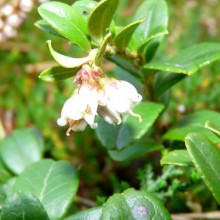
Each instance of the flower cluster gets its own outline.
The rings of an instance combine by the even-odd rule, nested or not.
[[[61,116],[57,121],[58,125],[63,126],[69,123],[69,128],[66,133],[68,136],[71,130],[76,131],[81,131],[85,129],[88,123],[92,129],[96,128],[98,125],[95,121],[96,114],[100,116],[106,121],[111,124],[120,124],[122,120],[122,114],[130,114],[136,117],[141,121],[141,115],[136,114],[132,111],[134,103],[140,102],[142,100],[142,96],[138,94],[134,86],[127,82],[108,77],[104,75],[99,67],[92,67],[85,63],[75,76],[74,83],[77,83],[77,87],[70,98],[66,101],[62,109]]]
[[[33,9],[35,1],[33,0],[18,0],[16,1],[12,1],[0,7],[0,42],[3,42],[10,38],[14,38],[16,37],[18,33],[18,29],[25,20],[27,16],[26,14],[30,12]],[[38,1],[41,3],[44,1],[40,0]]]

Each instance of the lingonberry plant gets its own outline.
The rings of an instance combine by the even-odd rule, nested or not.
[[[196,44],[184,49],[173,58],[166,59],[166,55],[157,56],[158,48],[168,33],[168,8],[165,0],[144,0],[128,23],[122,27],[113,18],[119,4],[119,0],[103,0],[99,2],[88,0],[79,0],[70,5],[56,1],[45,2],[39,7],[38,11],[43,20],[36,21],[36,26],[45,31],[62,38],[71,43],[74,48],[79,47],[83,57],[70,57],[54,51],[55,46],[49,39],[47,43],[49,50],[57,65],[44,70],[39,76],[43,81],[52,82],[73,78],[72,91],[67,100],[63,100],[63,107],[56,123],[60,126],[67,126],[66,136],[70,136],[73,132],[84,131],[88,124],[91,129],[95,129],[96,135],[106,150],[106,157],[110,157],[116,161],[130,161],[141,157],[151,152],[159,150],[164,153],[160,161],[165,168],[160,178],[154,183],[149,183],[152,168],[146,167],[145,173],[140,172],[141,189],[127,188],[124,192],[114,194],[100,206],[77,212],[72,211],[70,207],[76,195],[79,183],[79,179],[76,168],[67,161],[55,161],[51,159],[42,159],[44,149],[42,139],[36,131],[31,129],[16,131],[2,141],[0,150],[2,163],[14,174],[13,178],[6,170],[4,175],[7,180],[7,186],[5,190],[5,200],[1,213],[1,220],[31,219],[50,220],[56,219],[77,220],[113,220],[126,219],[133,220],[146,219],[170,220],[171,216],[161,201],[167,196],[172,196],[172,192],[181,187],[186,187],[177,182],[173,181],[167,191],[162,197],[157,198],[157,190],[163,189],[171,176],[181,176],[182,172],[166,165],[184,166],[196,169],[219,204],[220,202],[220,172],[218,166],[220,159],[220,152],[216,145],[220,143],[220,113],[208,110],[200,111],[187,115],[165,132],[162,127],[161,118],[166,111],[171,96],[170,89],[177,83],[190,75],[195,73],[202,67],[220,59],[220,43],[206,43]],[[172,143],[176,141],[185,141],[186,149],[176,149],[169,152],[165,150],[166,142]],[[119,68],[123,70],[126,77],[112,74],[105,70],[106,63],[114,64],[112,70]],[[21,156],[19,161],[17,155],[13,163],[10,152]],[[28,149],[22,148],[24,144],[29,145]]]

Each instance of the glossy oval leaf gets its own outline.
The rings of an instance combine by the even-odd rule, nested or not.
[[[49,159],[45,159],[31,165],[24,170],[18,177],[14,187],[14,192],[18,192],[21,191],[26,192],[30,192],[38,198],[43,205],[49,216],[51,220],[59,219],[62,218],[67,211],[73,200],[77,190],[78,186],[78,178],[76,169],[67,161],[60,161],[56,162]]]
[[[187,151],[188,150],[173,150],[162,157],[161,162],[160,160],[161,165],[170,165],[187,166],[192,166],[193,164],[191,159]]]
[[[65,38],[64,36],[59,33],[48,24],[45,20],[41,19],[42,20],[38,20],[35,24],[35,26],[42,30],[46,32],[60,37]]]
[[[47,214],[39,200],[33,195],[31,193],[23,192],[18,192],[8,197],[2,209],[1,214],[1,220],[50,220]]]
[[[26,167],[42,158],[42,150],[40,144],[36,138],[35,134],[28,129],[19,129],[21,130],[16,130],[10,135],[3,139],[1,143],[0,144],[0,151],[1,157],[3,162],[9,170],[10,170],[15,174],[20,174]]]
[[[135,144],[131,144],[131,145],[120,150],[118,149],[109,149],[108,152],[111,158],[117,161],[126,161],[136,159],[149,153],[162,149],[163,147],[164,146],[159,143],[157,143],[157,142],[146,137],[141,138],[143,139],[138,140]]]
[[[60,2],[54,2],[47,2],[42,4],[38,9],[38,11],[42,18],[54,29],[59,33],[71,41],[84,49],[88,51],[90,50],[90,43],[86,36],[87,30],[87,28],[84,20],[82,16],[78,10],[64,3]]]
[[[95,42],[100,43],[105,35],[107,34],[106,32],[110,25],[114,14],[116,9],[119,2],[119,0],[101,0],[97,5],[91,12],[91,13],[88,19],[88,29],[91,36],[94,40]]]
[[[205,129],[206,128],[210,130],[220,137],[220,123],[216,123],[212,121],[206,121],[205,125]]]
[[[166,61],[153,61],[144,65],[144,68],[149,69],[153,69],[167,72],[182,73],[189,75],[194,73],[204,66],[205,66],[215,61],[220,59],[220,44],[216,43],[202,43],[200,44],[194,45],[181,51],[178,55],[170,60]]]
[[[196,168],[201,175],[201,176],[209,189],[212,193],[220,205],[220,189],[219,185],[220,181],[220,172],[219,168],[220,154],[220,149],[216,146],[206,137],[205,136],[198,133],[191,133],[186,137],[185,142],[187,149],[192,160]]]
[[[171,218],[168,212],[164,207],[158,200],[148,193],[144,191],[138,191],[133,189],[129,189],[120,194],[115,194],[109,198],[104,206],[103,205],[102,214],[100,220],[124,219],[129,220],[151,219],[170,220],[171,220]]]
[[[75,1],[72,6],[73,7],[75,8],[80,12],[84,19],[86,23],[87,26],[87,21],[90,14],[93,9],[97,4],[97,2],[92,0],[77,0],[79,1]]]
[[[75,76],[77,72],[79,69],[78,67],[74,68],[65,68],[61,66],[54,66],[56,67],[51,67],[47,69],[40,73],[39,78],[43,80],[48,82],[52,82],[62,80]]]
[[[147,0],[149,1],[144,1],[140,6],[136,12],[134,16],[133,21],[143,18],[145,18],[145,19],[138,27],[134,33],[132,37],[132,39],[129,45],[129,47],[133,50],[137,50],[141,48],[149,41],[152,36],[156,36],[160,33],[167,33],[168,15],[168,10],[167,6],[166,1],[162,0],[158,1],[152,0]],[[163,39],[162,38],[158,38],[158,42],[159,42]]]
[[[74,58],[63,55],[57,52],[53,49],[51,44],[51,40],[48,40],[47,43],[49,49],[51,54],[57,63],[64,67],[69,68],[74,68],[78,67],[78,68],[84,64],[89,62],[90,61],[90,57],[89,56],[81,58]]]
[[[142,122],[139,122],[137,117],[132,116],[130,115],[126,116],[120,129],[118,136],[116,145],[118,149],[121,149],[127,146],[132,143],[136,140],[140,139],[148,130],[153,124],[163,109],[163,105],[155,103],[147,102],[142,102],[134,107],[134,112],[142,117]]]
[[[97,207],[93,208],[87,209],[66,218],[63,220],[100,220],[101,215],[102,211],[102,208],[100,207]]]
[[[123,51],[127,46],[128,45],[133,34],[136,29],[144,20],[145,19],[141,19],[131,23],[120,30],[115,37],[114,44],[115,42],[115,45],[119,51]]]

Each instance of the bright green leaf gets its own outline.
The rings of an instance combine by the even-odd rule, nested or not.
[[[181,51],[178,55],[170,60],[166,61],[155,61],[148,63],[144,66],[144,68],[149,69],[154,69],[163,71],[167,72],[182,73],[189,75],[197,71],[204,66],[205,66],[215,61],[220,59],[220,44],[216,43],[202,43],[200,44],[194,45]]]
[[[216,134],[220,137],[220,123],[216,123],[212,121],[206,121],[205,126],[205,128],[207,128]]]
[[[47,2],[42,4],[38,9],[38,11],[42,18],[54,29],[63,36],[84,49],[88,51],[90,50],[90,43],[88,39],[86,37],[87,32],[87,28],[84,20],[83,17],[78,10],[64,3],[60,2],[54,2]]]
[[[76,68],[65,68],[61,66],[54,66],[56,67],[51,67],[47,69],[40,73],[39,78],[43,80],[48,82],[52,82],[60,80],[62,80],[75,76],[79,68],[75,67]]]
[[[220,205],[220,189],[219,185],[220,181],[220,171],[219,167],[220,155],[220,149],[216,146],[206,137],[198,133],[191,133],[186,137],[185,141],[187,149],[192,160],[196,168],[199,172],[204,181],[209,189],[211,191],[218,202]]]
[[[155,141],[145,137],[143,137],[143,138],[137,141],[136,143],[122,149],[121,150],[117,149],[109,149],[108,152],[112,159],[116,160],[117,161],[123,161],[132,160],[138,158],[151,152],[159,150],[163,148],[163,146]]]
[[[35,26],[44,31],[51,34],[64,38],[64,36],[63,36],[50,26],[45,20],[42,19],[40,20],[35,23]]]
[[[118,149],[122,149],[122,148],[127,146],[132,143],[136,140],[140,139],[148,130],[153,124],[163,109],[163,105],[155,103],[147,102],[143,102],[135,106],[134,111],[135,113],[140,115],[142,118],[142,122],[139,122],[138,118],[130,115],[126,116],[120,129],[118,136],[117,142],[116,144]]]
[[[149,0],[143,2],[136,12],[134,16],[133,21],[135,21],[142,18],[146,18],[145,19],[138,27],[134,33],[132,37],[132,39],[129,45],[129,47],[133,50],[137,50],[144,47],[149,40],[161,34],[166,33],[167,33],[168,15],[168,10],[167,6],[166,1],[162,0],[158,1],[153,0]],[[163,38],[158,38],[157,40],[159,43],[162,39]]]
[[[73,7],[77,9],[81,14],[83,17],[86,23],[88,19],[90,13],[97,4],[97,2],[96,1],[88,0],[77,0],[79,1],[75,1],[72,6]]]
[[[64,219],[66,220],[100,220],[101,215],[102,211],[102,208],[100,207],[95,207],[97,208],[92,208],[81,211],[67,218]]]
[[[90,61],[90,57],[89,56],[81,58],[72,58],[61,54],[57,52],[53,49],[51,44],[51,40],[48,40],[47,43],[51,54],[57,63],[64,67],[69,68],[78,68],[84,64],[89,62]]]
[[[161,162],[161,165],[172,165],[185,166],[189,166],[193,165],[192,162],[192,161],[187,151],[188,150],[174,150],[163,156],[160,162]]]
[[[1,216],[1,220],[49,220],[49,218],[41,203],[40,203],[38,199],[31,194],[29,193],[19,192],[14,194],[7,198],[6,202],[3,207],[2,209]]]
[[[142,23],[144,19],[140,19],[140,20],[133,22],[121,29],[117,35],[115,37],[115,41],[114,39],[115,45],[118,49],[119,50],[124,50],[127,46],[134,32],[138,26]]]
[[[92,11],[89,17],[88,22],[88,29],[92,37],[97,43],[101,43],[101,42],[103,38],[107,33],[106,32],[109,27],[116,9],[119,2],[119,0],[102,0],[104,1],[100,1],[97,5]]]
[[[51,220],[59,219],[62,218],[67,211],[73,200],[77,190],[78,186],[78,179],[76,170],[69,162],[65,161],[60,161],[56,162],[50,159],[46,159],[33,164],[26,168],[18,178],[14,187],[14,192],[22,191],[26,192],[30,192],[36,196],[40,201],[43,205],[49,216]]]
[[[212,142],[216,143],[220,143],[220,138],[219,138],[212,132],[207,129],[204,128],[205,123],[207,120],[214,121],[218,124],[220,124],[220,114],[216,112],[208,110],[201,110],[203,111],[198,111],[194,113],[189,114],[184,117],[175,124],[173,128],[170,129],[164,134],[163,139],[168,140],[177,140],[184,141],[184,139],[188,133],[194,132],[198,132],[207,136]]]
[[[158,200],[148,193],[144,191],[138,191],[133,189],[129,189],[120,194],[115,194],[109,198],[104,206],[103,205],[102,214],[100,220],[111,220],[115,219],[137,220],[144,219],[148,220],[153,219],[167,220],[171,220],[171,218],[168,212],[164,207],[161,202],[158,201]]]
[[[40,144],[36,138],[35,134],[28,129],[21,129],[19,130],[15,130],[12,134],[8,136],[4,139],[2,141],[0,144],[0,153],[3,161],[7,168],[11,170],[13,173],[18,174],[22,172],[24,168],[25,168],[32,163],[37,161],[41,159],[42,155],[42,152]]]

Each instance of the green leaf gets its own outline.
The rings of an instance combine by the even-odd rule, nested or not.
[[[220,123],[218,123],[218,124],[212,121],[206,121],[205,125],[205,129],[206,128],[210,130],[220,137]]]
[[[142,18],[146,18],[145,19],[138,27],[134,33],[132,37],[132,39],[129,45],[129,47],[133,50],[139,50],[139,49],[144,47],[149,40],[161,34],[167,33],[168,15],[168,11],[166,1],[162,0],[158,1],[153,0],[149,0],[143,2],[136,12],[134,16],[133,21],[135,21]],[[157,41],[159,42],[163,39],[158,37]]]
[[[187,151],[188,150],[176,150],[172,151],[163,156],[160,162],[161,162],[161,165],[172,165],[185,166],[189,166],[193,165],[192,162],[192,161]]]
[[[92,208],[84,210],[73,215],[67,218],[64,219],[66,220],[100,220],[101,215],[102,211],[102,208],[100,207],[94,207],[96,208]]]
[[[145,137],[143,137],[143,138],[136,142],[136,143],[124,148],[120,150],[116,149],[108,150],[109,156],[110,154],[111,158],[117,161],[123,161],[132,160],[138,158],[151,152],[159,150],[163,148],[163,146],[155,141]]]
[[[86,38],[87,30],[84,19],[78,10],[64,3],[53,1],[55,2],[47,2],[42,4],[38,9],[38,11],[42,18],[54,29],[59,33],[71,41],[84,49],[88,51],[90,50],[90,43],[88,39]]]
[[[114,39],[115,45],[118,49],[118,50],[123,51],[127,46],[134,32],[138,26],[142,23],[144,19],[140,19],[140,20],[133,22],[121,29],[117,35],[115,37],[115,41]]]
[[[176,123],[173,128],[170,129],[164,134],[163,139],[168,140],[177,140],[184,141],[184,139],[188,133],[194,132],[198,132],[207,136],[214,143],[220,143],[220,138],[219,138],[214,134],[210,131],[208,129],[204,128],[205,123],[207,120],[214,121],[218,124],[219,123],[220,125],[220,114],[216,112],[207,110],[201,110],[203,111],[198,111],[195,113],[188,114]]]
[[[201,176],[209,189],[212,193],[220,205],[220,189],[219,185],[220,181],[220,172],[219,168],[220,154],[220,149],[216,146],[206,137],[198,133],[191,133],[186,137],[185,141],[187,149],[192,160],[196,168],[201,175]]]
[[[100,1],[97,5],[92,11],[89,17],[88,22],[88,29],[92,38],[98,43],[102,43],[101,42],[103,38],[106,34],[106,32],[109,27],[116,9],[119,2],[119,0],[102,0],[104,1]]]
[[[102,214],[100,220],[105,220],[122,219],[131,220],[150,219],[171,220],[171,218],[168,212],[158,200],[148,193],[144,191],[138,191],[133,189],[129,189],[127,190],[121,194],[115,194],[109,198],[104,206],[103,205]]]
[[[41,159],[42,155],[42,147],[39,142],[36,138],[35,134],[28,129],[21,129],[19,130],[15,130],[12,134],[8,136],[4,139],[2,141],[0,144],[0,152],[2,159],[4,163],[7,167],[9,169],[14,173],[16,174],[20,174],[28,165]]]
[[[35,26],[42,30],[46,32],[60,37],[65,38],[64,36],[59,33],[48,24],[45,20],[42,19],[38,21],[35,23]]]
[[[31,165],[24,170],[17,179],[16,183],[14,187],[14,192],[24,191],[25,192],[30,192],[36,196],[40,201],[43,205],[49,216],[51,220],[59,219],[62,218],[67,211],[73,200],[77,190],[78,186],[78,178],[76,169],[67,161],[60,161],[56,162],[49,159],[45,159]]]
[[[97,137],[101,141],[102,145],[107,147],[108,148],[115,148],[118,134],[120,127],[121,126],[116,125],[112,125],[103,120],[104,119],[98,118],[97,123],[98,123],[98,127],[95,129]]]
[[[90,60],[90,56],[85,57],[81,58],[74,58],[63,55],[59,53],[54,50],[53,49],[51,44],[51,40],[48,40],[47,43],[48,46],[51,54],[57,63],[64,67],[69,68],[78,68],[84,64],[89,62]]]
[[[154,93],[158,98],[161,95],[174,85],[186,77],[186,75],[184,74],[176,73],[172,73],[160,72],[155,75],[154,86]]]
[[[99,66],[102,64],[103,57],[105,53],[107,45],[111,37],[111,33],[108,33],[104,38],[99,48],[98,49],[98,50],[95,57],[95,63],[98,67]]]
[[[97,4],[97,2],[96,1],[88,0],[77,0],[79,1],[75,1],[72,6],[73,7],[77,9],[81,14],[83,17],[85,21],[86,22],[87,22],[89,15],[93,9]]]
[[[1,216],[1,220],[49,220],[49,218],[41,203],[40,203],[38,199],[31,194],[29,193],[19,192],[14,194],[7,198],[6,202],[2,209]]]
[[[11,178],[11,174],[9,172],[6,168],[4,164],[3,163],[1,156],[0,157],[0,184],[4,184],[6,182]]]
[[[78,67],[72,68],[66,68],[59,66],[54,66],[56,67],[51,67],[47,69],[40,73],[39,78],[43,80],[48,82],[52,82],[60,80],[62,80],[75,76],[75,75],[79,69]]]
[[[197,71],[204,66],[205,66],[215,61],[220,59],[220,44],[216,43],[202,43],[200,44],[194,45],[181,51],[177,56],[170,60],[166,61],[154,61],[144,65],[144,68],[149,69],[154,69],[163,71],[167,72],[182,73],[189,75],[196,72]]]
[[[142,122],[139,122],[137,118],[133,116],[130,115],[126,116],[120,129],[118,136],[117,142],[116,144],[118,149],[122,149],[122,148],[127,146],[132,143],[136,140],[140,139],[148,130],[153,124],[163,109],[163,105],[155,103],[147,102],[143,102],[135,106],[134,111],[137,114],[141,115],[142,119]]]

